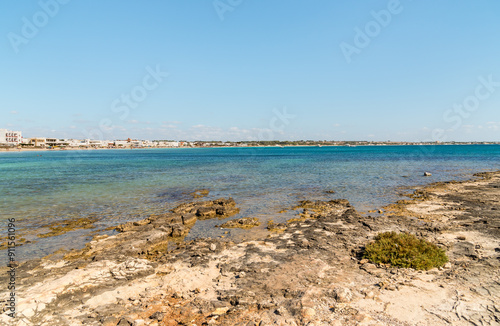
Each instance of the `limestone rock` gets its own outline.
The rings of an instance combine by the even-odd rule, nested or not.
[[[197,218],[196,214],[188,213],[182,215],[182,222],[184,225],[188,224],[192,224],[196,222]]]
[[[116,317],[110,316],[103,318],[101,320],[102,325],[105,326],[115,326],[117,325],[119,321]]]
[[[250,228],[261,225],[260,224],[260,222],[258,218],[254,218],[246,217],[245,218],[241,218],[232,220],[220,225],[220,227],[225,228]]]
[[[196,216],[200,219],[207,219],[215,217],[217,214],[217,209],[213,207],[199,207],[196,212]]]
[[[130,318],[125,317],[121,318],[117,325],[118,326],[132,326],[134,325],[134,321]]]
[[[188,234],[189,233],[189,229],[184,226],[185,225],[179,224],[173,226],[172,235],[172,237],[182,237]]]
[[[158,311],[154,313],[148,318],[159,321],[162,321],[165,315],[165,313]]]
[[[229,307],[219,307],[221,308],[216,308],[212,313],[212,315],[222,315],[226,313],[229,309]]]
[[[346,303],[350,302],[351,301],[353,296],[351,291],[349,289],[342,287],[338,287],[334,289],[334,296],[337,302]]]
[[[303,318],[308,319],[312,318],[316,315],[316,311],[312,308],[308,307],[302,309],[301,314]]]

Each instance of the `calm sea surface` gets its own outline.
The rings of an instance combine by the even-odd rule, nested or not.
[[[182,202],[193,200],[188,194],[203,187],[210,190],[208,198],[233,197],[242,211],[237,217],[249,216],[262,218],[263,223],[259,232],[264,232],[265,220],[285,221],[296,212],[278,213],[304,199],[325,199],[346,198],[359,210],[364,212],[383,206],[400,198],[399,194],[412,187],[438,181],[468,179],[474,172],[500,170],[500,145],[464,145],[458,146],[400,146],[229,148],[159,149],[19,152],[0,152],[0,208],[3,237],[7,235],[6,219],[15,217],[18,237],[23,236],[34,243],[17,248],[18,259],[23,260],[46,255],[57,249],[80,247],[89,239],[89,233],[132,220],[144,218],[153,213],[161,213]],[[55,238],[39,239],[36,234],[46,231],[43,227],[56,220],[74,219],[91,215],[100,217],[95,229],[74,231]],[[188,238],[223,235],[223,230],[214,227],[220,220],[197,221]],[[248,231],[232,230],[229,236],[242,237]],[[424,171],[432,172],[432,177],[422,177]],[[5,261],[4,250],[0,255],[0,261]],[[334,190],[336,194],[327,194],[326,190]]]

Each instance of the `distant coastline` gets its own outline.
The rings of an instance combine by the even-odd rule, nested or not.
[[[475,142],[471,143],[467,142],[468,143],[405,143],[407,144],[399,143],[386,143],[368,144],[346,145],[330,145],[332,144],[325,145],[309,144],[287,145],[232,145],[220,146],[222,145],[200,146],[164,147],[95,147],[87,148],[83,147],[79,148],[67,148],[63,147],[49,148],[42,148],[44,147],[34,148],[25,147],[17,148],[0,148],[0,152],[8,153],[25,152],[49,152],[72,151],[82,151],[105,150],[124,150],[147,149],[155,150],[158,149],[168,149],[207,148],[249,148],[266,147],[270,148],[283,147],[355,147],[384,146],[441,146],[446,145],[450,146],[453,145],[457,146],[480,145],[500,145],[500,142]]]
[[[168,147],[82,147],[77,148],[73,147],[55,147],[51,148],[41,147],[20,147],[0,148],[0,152],[33,152],[42,151],[46,152],[55,151],[68,151],[91,150],[120,150],[143,149],[168,149],[193,148],[244,148],[267,147],[271,148],[280,147],[350,147],[387,146],[427,146],[450,145],[500,145],[500,142],[451,142],[439,143],[433,142],[429,143],[417,142],[413,143],[409,142],[341,142],[333,144],[329,143],[315,142],[310,143],[302,142],[298,142],[295,144],[290,144],[290,142],[281,142],[277,141],[272,144],[257,144],[250,142],[227,142],[222,145],[220,143],[206,142],[193,142],[186,146]]]

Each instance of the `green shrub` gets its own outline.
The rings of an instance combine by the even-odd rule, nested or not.
[[[416,236],[406,233],[386,232],[377,235],[374,242],[370,243],[366,246],[365,251],[363,256],[374,263],[382,263],[405,268],[411,268],[423,270],[428,270],[434,267],[439,267],[445,264],[448,260],[444,250],[425,240],[419,239]]]

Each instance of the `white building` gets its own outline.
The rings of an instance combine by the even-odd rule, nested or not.
[[[46,138],[46,146],[53,147],[66,147],[70,146],[71,140],[67,139],[48,138]]]
[[[126,140],[115,140],[114,142],[114,146],[118,148],[130,148],[131,146],[131,142]]]
[[[0,145],[16,146],[23,142],[22,136],[22,133],[19,131],[13,131],[5,129],[0,129]]]
[[[179,147],[179,142],[171,141],[159,141],[158,143],[157,141],[157,146],[160,147]]]
[[[155,142],[148,140],[143,140],[142,142],[142,146],[145,147],[154,147],[156,146]]]
[[[75,148],[76,148],[80,147],[82,141],[77,139],[68,139],[68,147]]]
[[[38,137],[39,138],[29,138],[28,146],[41,147],[46,147],[46,138],[42,138]]]
[[[109,141],[103,140],[86,140],[86,144],[87,143],[89,147],[97,148],[101,148],[108,147],[108,145]]]
[[[143,147],[143,142],[138,140],[132,140],[130,143],[132,147]]]

